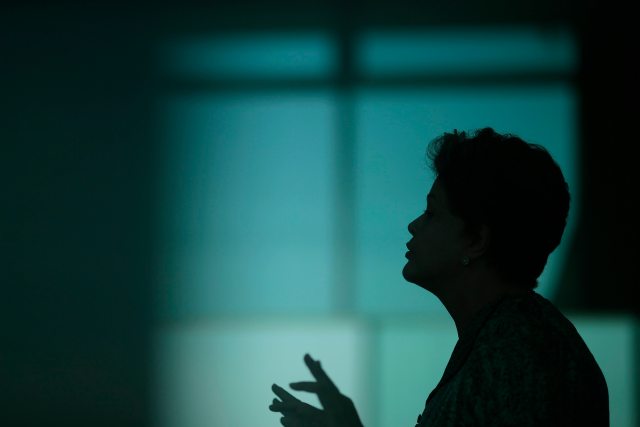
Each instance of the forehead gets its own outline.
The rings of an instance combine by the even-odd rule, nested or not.
[[[464,223],[462,219],[452,212],[449,202],[449,198],[441,181],[436,179],[433,183],[431,188],[427,196],[429,206],[435,208],[436,211],[439,218],[444,219],[445,222],[453,221],[452,226],[457,227],[463,227]]]
[[[442,187],[440,180],[436,178],[433,183],[430,190],[427,195],[427,200],[430,202],[442,203],[446,201],[446,196]]]

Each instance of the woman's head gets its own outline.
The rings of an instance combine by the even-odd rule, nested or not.
[[[490,242],[485,254],[487,263],[505,280],[526,288],[534,288],[550,254],[559,244],[565,227],[569,208],[570,197],[567,184],[559,167],[546,150],[541,146],[527,143],[517,136],[497,133],[492,128],[484,128],[469,134],[462,132],[445,133],[431,142],[428,148],[428,157],[438,181],[446,195],[451,213],[463,221],[465,232],[470,234],[478,232],[484,224],[490,231]]]

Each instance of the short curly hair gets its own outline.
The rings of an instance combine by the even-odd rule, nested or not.
[[[569,188],[560,168],[544,147],[526,142],[513,134],[499,134],[489,127],[468,133],[455,130],[451,133],[445,133],[429,143],[427,153],[431,168],[441,182],[449,200],[453,214],[465,221],[466,231],[472,233],[485,224],[491,232],[491,240],[486,254],[489,265],[504,279],[524,288],[533,289],[538,286],[538,278],[546,265],[549,254],[559,245],[566,225],[570,202]]]

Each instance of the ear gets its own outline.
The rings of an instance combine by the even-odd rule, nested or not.
[[[472,260],[474,260],[480,257],[488,250],[491,239],[491,231],[487,225],[483,224],[468,235],[466,246],[464,249],[464,254]]]

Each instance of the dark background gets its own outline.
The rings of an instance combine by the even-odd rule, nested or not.
[[[152,58],[154,42],[165,34],[210,30],[270,28],[332,28],[345,32],[361,27],[407,27],[512,24],[566,24],[574,28],[579,38],[581,60],[576,82],[580,91],[580,140],[582,144],[583,215],[565,275],[567,284],[555,301],[560,308],[601,313],[640,311],[636,294],[640,233],[637,206],[638,84],[636,28],[630,8],[621,2],[528,0],[524,1],[335,1],[252,1],[175,6],[146,3],[133,6],[17,3],[0,6],[0,148],[2,181],[1,240],[1,272],[0,425],[137,426],[151,425],[154,236],[152,231],[155,197],[154,97],[158,87]]]

